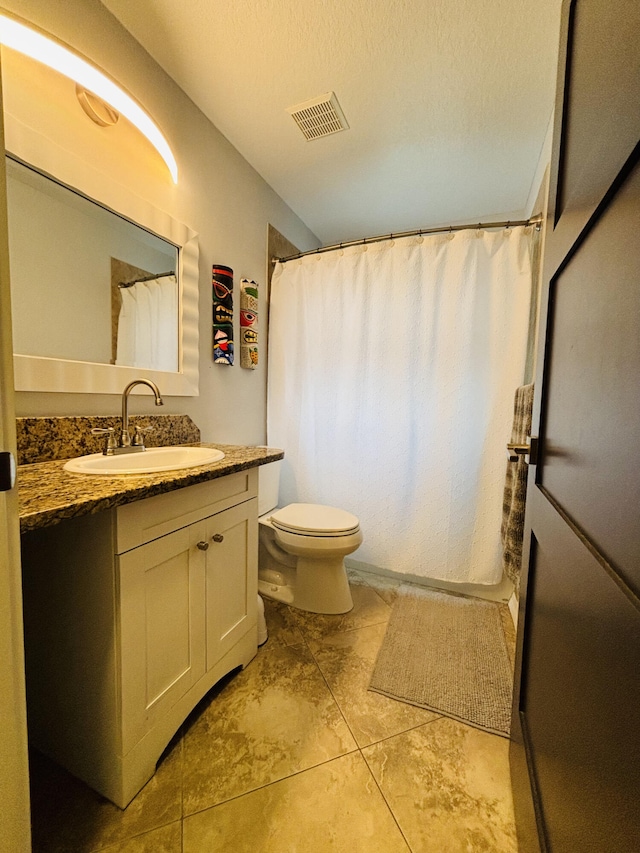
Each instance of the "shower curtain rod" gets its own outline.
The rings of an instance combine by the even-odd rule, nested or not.
[[[361,245],[399,238],[474,229],[505,228],[536,225],[536,230],[540,230],[542,219],[541,214],[526,220],[506,221],[487,223],[474,223],[433,228],[419,229],[382,235],[334,244],[280,258],[271,258],[272,264],[283,263],[301,258],[306,256],[318,254],[352,246]]]
[[[138,283],[142,283],[148,281],[172,275],[175,275],[175,271],[170,271],[166,272],[153,274],[128,282],[120,282],[118,285],[119,288],[128,288],[133,286]]]

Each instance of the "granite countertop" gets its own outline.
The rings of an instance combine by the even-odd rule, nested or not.
[[[67,518],[93,513],[230,474],[281,459],[285,456],[281,449],[204,443],[200,446],[219,448],[225,455],[224,459],[211,464],[178,470],[148,474],[110,476],[77,474],[62,470],[66,460],[59,460],[20,465],[18,469],[18,495],[21,533],[54,525]]]

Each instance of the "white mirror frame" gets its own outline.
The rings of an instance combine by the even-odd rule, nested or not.
[[[156,382],[164,396],[197,396],[199,392],[198,311],[198,265],[199,251],[197,234],[145,200],[134,194],[108,176],[7,114],[5,120],[5,143],[8,152],[63,184],[87,196],[101,205],[164,238],[179,248],[178,270],[181,287],[181,304],[179,338],[180,372],[175,373],[123,366],[14,354],[14,372],[15,390],[20,391],[108,394],[121,394],[126,385],[135,378],[145,378]]]

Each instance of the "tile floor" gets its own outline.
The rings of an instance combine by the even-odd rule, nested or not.
[[[366,690],[396,592],[396,582],[369,574],[350,572],[355,608],[345,616],[323,616],[305,613],[266,600],[269,639],[246,670],[226,679],[198,706],[174,738],[155,775],[125,811],[121,811],[43,757],[34,753],[32,764],[33,853],[218,853],[471,853],[517,853],[509,777],[507,740]],[[512,625],[507,613],[504,625],[513,643]]]

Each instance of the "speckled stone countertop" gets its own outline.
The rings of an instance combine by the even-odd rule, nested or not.
[[[115,416],[90,416],[17,417],[16,422],[18,464],[22,465],[71,458],[102,452],[106,440],[104,435],[94,435],[91,429],[112,427],[118,432],[121,426],[120,418]],[[161,446],[199,443],[201,439],[200,430],[187,415],[172,414],[168,415],[132,415],[129,420],[131,432],[135,426],[151,427],[152,431],[145,435],[145,444],[148,448]]]
[[[21,533],[54,525],[65,519],[96,512],[227,475],[239,471],[262,465],[283,458],[284,452],[276,448],[210,444],[202,444],[207,447],[216,447],[225,453],[224,459],[212,464],[172,471],[149,474],[110,476],[75,474],[63,470],[64,460],[60,460],[21,465],[18,468],[18,495]]]

